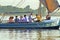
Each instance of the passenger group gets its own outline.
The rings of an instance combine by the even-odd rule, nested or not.
[[[18,16],[15,16],[15,20],[13,16],[11,16],[9,17],[9,21],[7,22],[16,22],[14,23],[23,22],[41,22],[42,21],[42,17],[41,14],[36,14],[36,17],[33,18],[32,16],[33,16],[32,12],[28,17],[27,19],[27,15],[21,16],[18,18]],[[46,17],[46,20],[49,20],[50,18],[50,16],[48,14]],[[14,19],[14,20],[13,21],[13,19]],[[35,19],[36,19],[36,20],[35,21]]]

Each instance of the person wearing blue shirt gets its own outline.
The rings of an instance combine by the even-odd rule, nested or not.
[[[15,23],[18,23],[19,21],[18,16],[15,16]]]
[[[23,22],[27,22],[27,18],[25,14],[24,17]]]

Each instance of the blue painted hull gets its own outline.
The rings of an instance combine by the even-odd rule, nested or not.
[[[30,23],[26,22],[24,23],[4,23],[0,24],[0,28],[5,28],[6,30],[6,28],[10,29],[11,28],[15,29],[19,28],[20,30],[20,28],[27,29],[59,29],[59,25],[53,26],[52,27],[50,22],[38,22]]]

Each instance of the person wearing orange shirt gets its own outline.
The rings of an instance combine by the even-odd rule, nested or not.
[[[42,16],[38,14],[36,14],[36,17],[37,21],[35,22],[39,22],[42,21]]]

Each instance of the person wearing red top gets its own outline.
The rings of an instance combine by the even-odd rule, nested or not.
[[[15,17],[10,16],[12,17],[10,17],[8,22],[14,22],[13,18]]]

